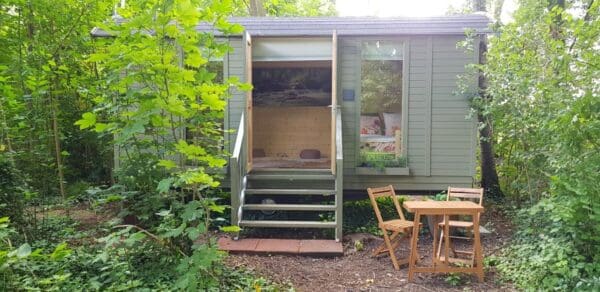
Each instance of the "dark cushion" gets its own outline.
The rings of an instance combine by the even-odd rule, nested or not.
[[[315,149],[305,149],[300,152],[300,158],[303,159],[320,159],[321,157],[320,151]]]
[[[253,149],[252,153],[253,157],[266,157],[266,155],[264,149],[258,148],[260,149]]]

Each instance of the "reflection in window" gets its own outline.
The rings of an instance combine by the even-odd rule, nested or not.
[[[361,58],[361,95],[360,134],[360,166],[366,166],[379,168],[392,167],[405,167],[406,159],[402,157],[402,119],[403,43],[391,41],[369,41],[362,43]]]

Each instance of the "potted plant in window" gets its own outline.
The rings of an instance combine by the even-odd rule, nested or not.
[[[357,169],[357,174],[368,175],[379,175],[383,174],[396,175],[408,175],[407,160],[405,156],[396,156],[394,153],[360,150],[359,165]]]

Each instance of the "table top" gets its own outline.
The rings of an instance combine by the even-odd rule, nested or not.
[[[439,215],[448,214],[463,214],[483,212],[484,210],[483,206],[481,206],[473,202],[469,201],[405,201],[403,204],[404,208],[409,212],[413,213],[417,211],[422,214],[441,214]]]

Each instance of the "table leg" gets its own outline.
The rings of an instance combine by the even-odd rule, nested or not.
[[[415,213],[413,230],[412,231],[412,236],[411,240],[412,242],[410,247],[409,266],[408,277],[408,281],[412,283],[414,275],[414,270],[416,263],[417,248],[418,240],[418,235],[420,223],[420,214],[417,210]]]
[[[450,261],[449,260],[449,251],[450,247],[449,236],[449,215],[444,215],[444,257],[445,255],[444,261],[446,265],[449,265]]]
[[[438,224],[437,219],[434,219],[435,225],[434,223],[433,232],[433,253],[432,262],[434,266],[438,263],[439,258],[438,241],[438,236],[439,228]],[[437,216],[431,215],[429,216],[434,216],[432,217],[437,218]]]
[[[474,257],[475,270],[478,277],[479,282],[483,282],[484,278],[483,265],[483,257],[482,248],[480,240],[479,219],[479,214],[475,213],[473,216],[474,248],[474,253],[475,259]]]

